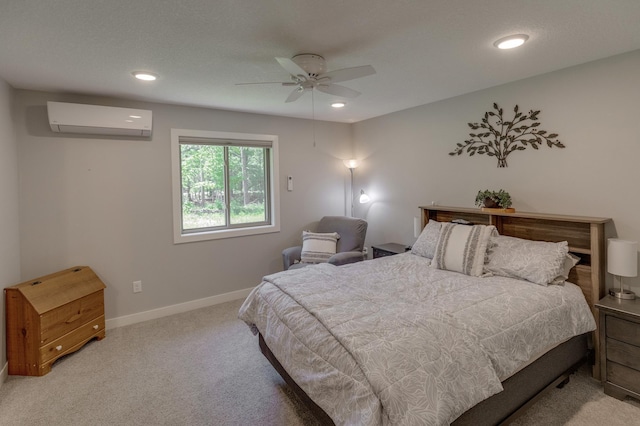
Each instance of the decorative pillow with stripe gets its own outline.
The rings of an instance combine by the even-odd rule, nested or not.
[[[315,233],[307,231],[303,231],[302,238],[303,242],[301,256],[301,263],[312,263],[310,264],[324,263],[328,262],[329,258],[335,254],[336,254],[336,249],[337,241],[340,237],[338,233]]]
[[[472,276],[482,276],[486,253],[488,244],[493,233],[497,232],[495,226],[489,225],[461,225],[449,223],[442,223],[439,237],[436,245],[434,257],[432,261],[432,267],[461,273]]]

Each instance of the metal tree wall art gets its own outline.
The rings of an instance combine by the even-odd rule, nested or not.
[[[467,123],[472,130],[480,130],[480,132],[469,134],[471,138],[462,143],[457,143],[457,148],[448,155],[460,155],[465,151],[471,156],[476,154],[497,157],[499,168],[507,167],[507,157],[511,152],[524,150],[529,146],[536,150],[544,143],[549,147],[565,148],[564,144],[557,140],[558,135],[538,128],[540,124],[537,120],[540,112],[531,110],[525,114],[519,111],[517,104],[514,109],[514,117],[510,120],[504,120],[503,115],[503,109],[494,102],[493,107],[494,111],[486,112],[480,123]]]

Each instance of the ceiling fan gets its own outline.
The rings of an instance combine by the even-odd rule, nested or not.
[[[293,90],[285,101],[287,103],[295,101],[301,97],[306,91],[316,90],[339,97],[354,98],[361,94],[360,92],[334,83],[342,82],[371,75],[376,73],[375,69],[370,65],[347,68],[326,72],[326,65],[325,60],[322,56],[315,54],[299,54],[290,59],[279,57],[275,58],[278,62],[290,75],[292,81],[288,82],[273,82],[239,83],[235,85],[266,84],[280,84],[283,86],[294,86]]]

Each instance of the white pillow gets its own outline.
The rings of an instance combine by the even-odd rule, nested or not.
[[[302,237],[303,242],[301,256],[301,263],[310,263],[314,264],[319,263],[324,263],[328,262],[329,258],[335,254],[337,241],[340,237],[338,233],[315,233],[303,230]]]
[[[441,223],[434,220],[430,220],[427,224],[412,247],[411,253],[420,256],[430,259],[434,257],[436,245],[440,234],[441,227]]]
[[[558,277],[563,275],[565,260],[568,253],[568,245],[566,241],[554,243],[552,242],[534,241],[499,235],[492,238],[492,244],[488,252],[488,259],[485,265],[485,272],[489,275],[496,275],[526,280],[541,285],[546,286],[554,281]]]
[[[432,266],[438,269],[442,269],[461,273],[473,276],[481,276],[483,273],[483,267],[488,244],[492,234],[497,231],[494,225],[489,225],[461,225],[449,223],[442,223],[440,233],[432,262]]]
[[[571,253],[568,253],[565,258],[563,263],[562,270],[561,274],[554,279],[550,284],[561,284],[565,282],[568,278],[569,274],[571,270],[580,260],[580,258],[576,256]]]

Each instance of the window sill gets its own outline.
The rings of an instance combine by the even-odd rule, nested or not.
[[[193,242],[212,240],[231,238],[280,232],[280,225],[263,225],[263,226],[249,227],[243,228],[219,230],[213,231],[182,234],[174,235],[174,244],[188,243]]]

